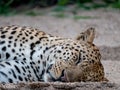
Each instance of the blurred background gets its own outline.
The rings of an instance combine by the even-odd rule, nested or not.
[[[20,13],[26,10],[36,8],[47,8],[56,6],[56,11],[59,11],[65,9],[66,6],[72,5],[76,5],[77,9],[78,7],[80,8],[88,10],[92,9],[101,8],[99,7],[104,7],[108,8],[109,7],[116,8],[120,8],[120,0],[0,0],[0,15],[7,15]],[[34,15],[37,13],[31,12],[31,16],[32,14]],[[19,8],[20,10],[18,13]],[[73,13],[75,13],[74,11]]]

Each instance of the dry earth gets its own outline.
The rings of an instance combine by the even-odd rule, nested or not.
[[[68,10],[67,12],[63,12],[68,16],[64,18],[59,18],[54,15],[57,13],[53,12],[52,13],[49,9],[45,10],[47,9],[43,10],[42,11],[42,12],[46,12],[48,13],[40,16],[36,16],[32,17],[32,16],[19,15],[8,17],[0,16],[0,26],[11,25],[31,26],[34,27],[51,34],[61,36],[70,38],[74,38],[78,33],[86,29],[86,28],[91,26],[96,28],[96,37],[94,42],[100,49],[102,56],[102,62],[104,66],[105,70],[105,74],[109,81],[107,84],[106,82],[100,83],[94,83],[90,82],[84,83],[59,83],[33,83],[14,85],[15,84],[11,85],[12,84],[2,85],[1,83],[0,88],[3,90],[15,89],[16,90],[27,90],[25,89],[31,90],[35,89],[38,90],[42,90],[40,89],[47,90],[45,89],[52,90],[59,90],[63,89],[71,90],[75,89],[76,90],[90,90],[88,89],[95,90],[120,90],[120,12],[119,10],[109,9],[100,9],[87,11],[81,10],[78,11],[77,15],[82,17],[84,16],[89,17],[91,18],[86,18],[76,19],[72,18],[75,16]]]

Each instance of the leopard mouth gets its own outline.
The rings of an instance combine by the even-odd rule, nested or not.
[[[60,81],[61,82],[67,82],[67,79],[65,74],[65,70],[63,70],[60,77],[56,79],[49,73],[50,76],[49,81],[52,82]]]
[[[65,70],[63,70],[60,77],[56,80],[58,81],[65,82],[69,82],[68,81]]]

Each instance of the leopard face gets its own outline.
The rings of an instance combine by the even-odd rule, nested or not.
[[[95,44],[91,44],[90,47],[88,43],[88,47],[83,47],[85,48],[84,49],[86,48],[87,50],[87,52],[83,51],[83,49],[79,48],[75,48],[76,51],[73,50],[74,54],[73,52],[72,56],[75,56],[69,59],[71,60],[65,61],[60,60],[55,62],[50,69],[49,72],[53,74],[54,75],[50,75],[55,77],[52,78],[57,79],[59,78],[62,82],[62,77],[64,82],[64,77],[66,77],[65,81],[71,81],[69,82],[78,81],[99,81],[103,79],[104,77],[104,69],[102,65],[100,60],[101,58],[101,56],[99,50],[93,45]],[[71,76],[71,73],[73,73],[73,75]],[[83,78],[82,80],[79,78]],[[71,57],[71,56],[72,55],[68,56]],[[71,77],[72,77],[74,78],[72,79]]]
[[[74,46],[74,44],[70,45],[74,47],[74,48],[72,52],[73,54],[68,57],[74,56],[74,57],[67,61],[62,61],[61,59],[58,63],[58,61],[50,68],[49,73],[50,71],[53,75],[50,76],[56,76],[52,78],[56,79],[54,78],[58,79],[56,80],[60,79],[60,81],[70,82],[81,81],[109,81],[104,77],[105,75],[104,76],[104,71],[103,64],[102,66],[100,59],[101,61],[101,55],[99,50],[93,43],[93,42],[95,35],[95,30],[92,28],[87,29],[85,32],[80,33],[77,39],[78,43],[77,41]],[[70,51],[71,53],[71,50]],[[72,61],[74,62],[71,62]]]
[[[73,69],[68,67],[71,67],[78,68],[78,66],[82,68],[84,67],[83,61],[87,61],[92,62],[93,59],[94,61],[95,62],[100,63],[100,60],[101,56],[99,51],[97,47],[92,43],[94,38],[94,30],[89,29],[86,31],[81,33],[78,37],[82,37],[80,38],[75,40],[67,38],[57,37],[59,36],[53,36],[44,32],[43,32],[38,29],[27,27],[13,26],[1,27],[0,30],[0,82],[8,83],[14,83],[24,81],[22,82],[41,81],[49,82],[52,81],[70,81],[67,79],[62,78],[66,75],[69,79],[69,72],[67,71],[73,72]],[[104,71],[101,67],[101,72],[104,73]],[[78,72],[81,72],[81,70],[78,70]],[[76,81],[77,79],[73,80],[71,81]],[[102,74],[103,76],[104,78],[104,74]],[[79,76],[81,75],[77,75],[77,77]],[[83,65],[83,67],[80,66]],[[88,67],[90,66],[85,66]]]

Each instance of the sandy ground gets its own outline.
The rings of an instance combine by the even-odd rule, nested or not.
[[[31,17],[33,16],[18,15],[9,17],[5,17],[1,16],[0,19],[0,26],[11,25],[31,26],[34,27],[51,34],[54,35],[63,36],[61,37],[75,38],[78,33],[82,31],[91,26],[96,28],[96,37],[94,41],[94,42],[100,49],[102,56],[102,62],[104,66],[105,70],[105,74],[108,79],[109,79],[109,83],[106,84],[106,86],[101,84],[102,83],[83,83],[78,85],[78,86],[81,85],[77,90],[82,89],[80,90],[84,90],[89,89],[84,85],[90,85],[91,90],[120,90],[120,11],[118,10],[104,9],[100,9],[98,10],[92,10],[88,11],[80,10],[79,11],[77,14],[77,15],[82,16],[88,16],[93,18],[89,18],[85,19],[84,18],[78,19],[77,20],[73,19],[73,14],[69,12],[67,14],[68,16],[64,18],[59,18],[52,15],[56,12],[53,12],[47,11],[47,14],[39,16],[37,16]],[[108,88],[106,87],[110,85],[108,84],[113,85]],[[50,87],[54,90],[56,88]],[[24,90],[23,88],[20,90]],[[2,87],[1,85],[0,87]],[[94,89],[93,87],[94,85]],[[64,87],[63,89],[65,89]],[[29,90],[31,90],[30,88]]]

